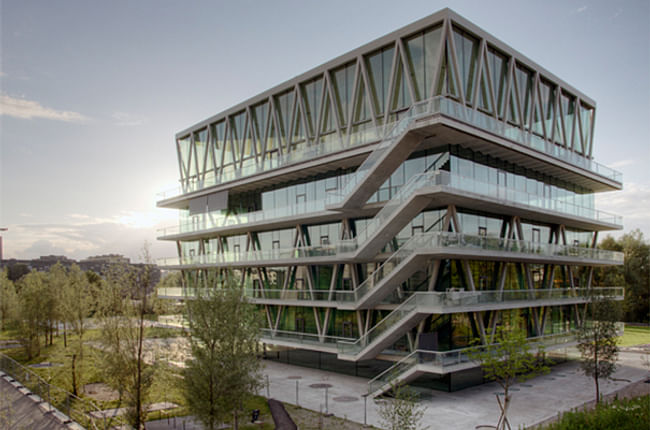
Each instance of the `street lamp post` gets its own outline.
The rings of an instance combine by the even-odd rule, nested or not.
[[[2,237],[0,234],[0,262],[2,262],[3,258],[3,248]],[[0,226],[0,232],[2,231],[6,231],[9,229],[7,228],[1,228]]]

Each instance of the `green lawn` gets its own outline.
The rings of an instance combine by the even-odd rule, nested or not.
[[[78,344],[75,336],[70,336],[68,340],[69,344],[66,349],[63,344],[63,336],[54,336],[53,345],[42,346],[39,356],[28,361],[23,348],[7,349],[0,351],[26,366],[37,363],[48,362],[57,363],[55,367],[30,369],[51,384],[68,391],[72,390],[71,364],[73,351],[78,352],[73,346]],[[160,364],[147,403],[153,403],[167,401],[177,403],[180,407],[170,411],[169,416],[184,416],[189,413],[181,388],[181,370],[172,366]],[[102,367],[101,351],[91,346],[92,342],[96,342],[99,338],[100,334],[98,329],[90,329],[84,336],[83,361],[77,360],[76,367],[81,380],[81,386],[89,383],[104,382],[105,376]],[[243,423],[240,428],[262,430],[274,428],[268,405],[264,397],[255,396],[244,406]],[[146,337],[171,337],[179,335],[180,331],[175,329],[151,328],[146,330]],[[260,419],[266,424],[260,425],[246,424],[252,409],[260,409]],[[101,409],[105,409],[125,406],[115,401],[91,401]],[[6,330],[0,332],[0,340],[14,339],[18,336],[16,332]],[[153,412],[148,415],[148,420],[154,420],[168,416],[158,412]],[[65,409],[64,404],[65,398],[62,393],[61,399],[52,399],[55,406]],[[81,398],[92,399],[79,392]]]
[[[625,325],[624,335],[620,339],[619,346],[632,346],[637,345],[650,344],[650,327],[644,327]]]
[[[542,427],[543,430],[607,430],[611,429],[624,430],[634,430],[647,428],[650,421],[650,396],[647,395],[628,400],[615,400],[611,403],[601,404],[593,410],[585,411],[568,412],[562,415],[560,420],[547,426]]]

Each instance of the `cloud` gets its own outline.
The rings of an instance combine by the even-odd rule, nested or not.
[[[636,159],[623,159],[625,160],[620,160],[609,164],[610,167],[616,169],[627,166],[635,164],[637,161]]]
[[[57,247],[51,242],[47,240],[39,240],[35,242],[29,247],[24,252],[34,255],[44,256],[49,255],[61,255],[65,252],[63,248]]]
[[[623,191],[616,191],[609,193],[602,193],[596,194],[596,208],[603,211],[623,216],[624,229],[625,233],[639,227],[646,237],[650,237],[650,223],[649,219],[650,209],[650,185],[635,183],[626,183]]]
[[[15,98],[8,95],[2,94],[0,97],[0,115],[4,115],[16,118],[25,119],[34,119],[39,118],[65,122],[80,123],[86,122],[90,119],[78,112],[57,110],[43,106],[38,102],[19,98]]]
[[[145,119],[137,117],[131,114],[124,112],[118,112],[120,111],[112,113],[112,118],[115,120],[115,124],[119,126],[137,126],[142,125],[146,122]]]
[[[122,254],[134,261],[139,261],[141,250],[145,241],[151,243],[151,254],[154,259],[176,255],[175,242],[157,241],[158,229],[176,223],[178,215],[176,211],[153,210],[148,212],[125,212],[114,216],[98,218],[83,214],[69,214],[65,223],[40,224],[36,223],[9,225],[9,230],[2,233],[6,258],[30,259],[49,254],[65,255],[70,258],[83,259],[89,256],[113,253]]]
[[[576,13],[581,13],[587,10],[589,8],[585,5],[582,6],[576,10]]]

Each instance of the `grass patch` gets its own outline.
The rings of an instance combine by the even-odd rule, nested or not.
[[[73,353],[78,354],[78,341],[76,337],[68,333],[68,346],[65,348],[62,335],[54,336],[52,345],[42,346],[38,356],[28,360],[23,348],[8,349],[0,351],[25,366],[46,362],[56,363],[56,366],[44,368],[29,368],[50,384],[72,393],[72,378],[71,369]],[[147,420],[156,420],[174,416],[179,417],[189,415],[189,410],[182,391],[182,369],[161,362],[158,367],[147,403],[172,402],[180,407],[165,412],[157,411],[148,414]],[[83,361],[76,360],[76,367],[79,377],[79,397],[89,400],[101,410],[126,406],[117,400],[99,401],[81,392],[85,384],[105,382],[105,376],[102,370],[102,351],[90,345],[100,339],[100,329],[90,329],[84,334]],[[245,404],[240,417],[240,429],[271,430],[275,428],[266,399],[259,396],[255,396]],[[182,330],[153,327],[146,329],[146,337],[155,338],[173,337],[182,335]],[[264,425],[250,424],[251,411],[255,409],[260,409],[260,419]],[[0,332],[0,340],[17,339],[17,332],[7,330]],[[56,397],[53,392],[52,397],[54,405],[65,411],[65,396]]]
[[[637,345],[650,344],[650,327],[646,326],[636,326],[626,325],[624,331],[624,335],[619,338],[619,346],[632,346]]]
[[[542,427],[540,430],[603,430],[611,429],[622,430],[634,430],[642,428],[644,425],[650,422],[650,395],[647,395],[628,400],[615,400],[610,403],[601,403],[595,409],[587,411],[569,412],[563,414],[560,420],[547,426]]]

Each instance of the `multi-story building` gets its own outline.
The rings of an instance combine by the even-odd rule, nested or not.
[[[516,315],[532,341],[551,347],[565,345],[584,316],[585,305],[594,294],[622,299],[622,288],[592,288],[593,267],[622,264],[622,254],[596,249],[598,232],[621,229],[621,218],[595,209],[594,193],[622,189],[621,174],[593,161],[594,100],[447,8],[360,47],[176,134],[181,189],[164,193],[157,205],[180,210],[180,223],[163,231],[160,239],[177,242],[178,256],[160,261],[165,268],[182,270],[185,289],[158,291],[162,296],[181,297],[196,288],[215,288],[214,279],[235,279],[264,315],[262,339],[277,359],[374,377],[380,374],[370,390],[378,393],[393,377],[405,381],[420,377],[446,390],[468,385],[477,374],[464,352],[473,340],[489,344],[505,313]]]

